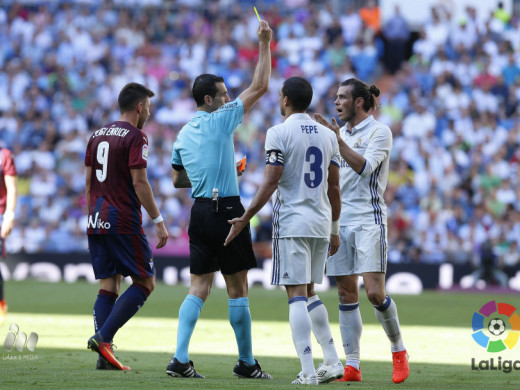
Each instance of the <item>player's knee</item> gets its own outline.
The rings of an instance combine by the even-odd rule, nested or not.
[[[193,295],[199,298],[204,302],[205,302],[211,292],[211,286],[191,286],[189,292],[190,295]]]
[[[345,304],[351,303],[355,303],[359,301],[359,297],[357,292],[349,291],[348,289],[338,286],[338,295],[340,303]]]
[[[227,292],[228,290],[228,295],[230,299],[234,299],[248,296],[248,289],[240,286],[236,286],[232,287],[228,287]]]
[[[138,284],[148,290],[149,294],[148,295],[154,290],[155,286],[155,278],[151,277],[150,278],[140,279],[138,279],[134,280],[134,283]]]
[[[384,303],[385,295],[378,291],[367,291],[367,296],[369,300],[372,304],[378,306]]]
[[[147,288],[149,289],[150,293],[154,290],[155,286],[155,280],[153,279],[148,283],[147,284]]]

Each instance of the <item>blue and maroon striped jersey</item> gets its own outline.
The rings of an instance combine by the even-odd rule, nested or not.
[[[134,188],[130,169],[147,168],[148,140],[146,134],[129,123],[121,121],[115,121],[96,131],[92,135],[88,143],[85,159],[85,165],[92,167],[91,173],[90,198],[87,234],[143,234],[142,223],[141,205]]]
[[[0,148],[0,215],[3,215],[6,209],[7,197],[7,190],[5,184],[4,176],[17,176],[16,170],[13,157],[11,151],[5,148]]]

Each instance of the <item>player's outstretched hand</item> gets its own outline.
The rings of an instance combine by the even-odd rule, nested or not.
[[[159,223],[155,224],[155,228],[156,234],[159,240],[156,247],[158,249],[163,247],[166,245],[168,238],[168,232],[163,221]]]
[[[340,127],[338,123],[336,122],[335,118],[332,118],[332,123],[326,120],[321,114],[315,113],[314,116],[315,120],[322,125],[327,127],[331,130],[335,132],[338,137],[339,135],[339,131]]]
[[[241,218],[235,218],[227,221],[232,225],[229,233],[224,243],[224,246],[226,246],[241,232],[243,228],[247,225],[248,221],[244,220],[243,217],[239,217]]]
[[[340,245],[340,235],[337,235],[331,234],[330,237],[329,249],[328,256],[331,256],[335,254],[338,250]]]
[[[270,42],[272,37],[272,29],[271,29],[266,21],[262,20],[259,25],[257,32],[257,34],[259,42]]]

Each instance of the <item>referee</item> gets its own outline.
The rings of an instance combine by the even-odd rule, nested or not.
[[[235,333],[239,352],[239,359],[233,370],[234,375],[246,378],[271,379],[270,375],[262,370],[252,353],[251,318],[249,307],[247,274],[249,269],[256,266],[249,226],[228,247],[223,245],[231,226],[227,221],[242,215],[245,211],[240,201],[233,138],[236,127],[242,122],[244,114],[249,111],[258,99],[268,91],[271,68],[270,44],[272,32],[267,22],[261,20],[257,32],[259,43],[259,57],[251,85],[231,103],[223,78],[209,74],[202,74],[195,79],[192,90],[193,97],[197,105],[197,113],[181,130],[173,146],[172,161],[174,187],[179,188],[192,187],[192,196],[195,200],[191,213],[189,229],[191,287],[180,308],[176,351],[166,370],[167,374],[174,377],[205,378],[196,371],[188,354],[189,341],[205,301],[210,293],[216,271],[220,270],[224,276],[229,297],[229,319]]]

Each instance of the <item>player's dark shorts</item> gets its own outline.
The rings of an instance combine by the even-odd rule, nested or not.
[[[144,234],[112,234],[98,235],[92,234],[88,236],[89,249],[92,264],[96,279],[103,279],[118,274],[125,276],[134,276],[140,278],[146,278],[154,275],[154,269],[152,252],[146,237]]]
[[[190,240],[190,272],[197,275],[209,273],[219,270],[224,274],[231,274],[256,267],[256,260],[253,250],[249,224],[226,247],[223,245],[231,227],[227,220],[242,216],[245,210],[238,197],[219,198],[218,212],[215,212],[211,199],[197,197],[191,211],[191,218],[188,232]]]

